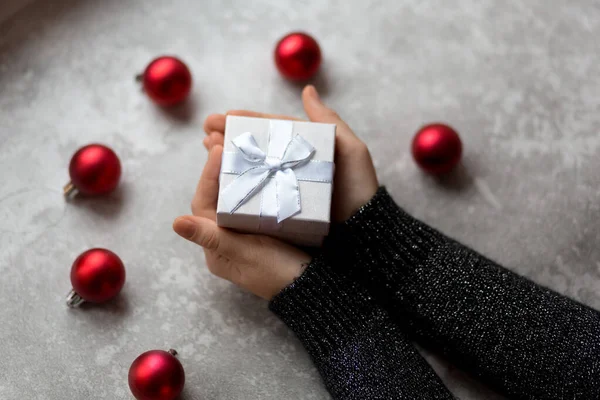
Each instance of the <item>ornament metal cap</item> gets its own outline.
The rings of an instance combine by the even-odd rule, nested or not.
[[[74,184],[71,181],[63,187],[63,191],[64,195],[67,199],[71,198],[77,191],[77,189]]]
[[[66,303],[69,308],[75,308],[79,307],[82,303],[86,302],[85,301],[81,296],[72,289],[68,294],[66,298]]]

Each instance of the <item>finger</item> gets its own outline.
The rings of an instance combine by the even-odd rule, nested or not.
[[[208,150],[212,149],[215,145],[219,145],[223,146],[224,144],[224,136],[222,133],[218,132],[213,132],[209,134],[209,136],[205,139],[208,139]]]
[[[192,211],[195,213],[200,213],[213,217],[216,215],[216,211],[219,187],[219,180],[220,166],[223,148],[221,145],[215,145],[209,152],[208,158],[198,183],[192,206]]]
[[[173,224],[173,228],[176,233],[182,237],[199,245],[209,251],[213,251],[222,256],[231,260],[248,261],[255,258],[257,244],[256,246],[249,240],[252,236],[236,233],[217,226],[216,222],[210,219],[196,216],[183,216],[177,218]]]
[[[304,89],[302,93],[303,106],[307,115],[311,121],[316,122],[329,123],[336,124],[338,128],[336,131],[337,135],[342,138],[348,137],[357,138],[347,124],[342,120],[336,112],[329,108],[322,102],[318,93],[315,87],[311,85],[307,85]]]
[[[271,119],[296,120],[301,120],[301,119],[284,115],[272,114],[257,112],[245,110],[231,110],[227,112],[227,115],[240,116]]]
[[[209,147],[210,141],[208,136],[206,136],[203,140],[203,144],[205,148],[205,149],[210,150],[210,145]]]
[[[221,114],[211,114],[205,119],[204,126],[204,130],[207,135],[214,131],[223,133],[225,129],[225,115]]]

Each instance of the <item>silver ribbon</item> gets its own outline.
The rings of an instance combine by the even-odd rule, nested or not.
[[[262,195],[260,216],[269,216],[276,217],[278,224],[287,219],[301,212],[301,202],[298,181],[307,181],[327,183],[331,183],[333,179],[334,166],[332,162],[311,160],[315,152],[314,147],[298,134],[293,135],[293,122],[282,120],[270,120],[268,149],[266,155],[260,148],[251,132],[245,132],[231,141],[238,151],[234,152],[224,152],[222,162],[221,173],[239,175],[221,193],[222,198],[229,212],[233,213],[249,199],[264,188]],[[269,178],[274,178],[275,185],[267,184]]]

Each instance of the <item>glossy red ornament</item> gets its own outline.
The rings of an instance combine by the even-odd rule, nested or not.
[[[285,77],[291,80],[300,81],[309,79],[315,75],[318,70],[321,63],[321,51],[317,42],[314,38],[307,34],[299,32],[289,33],[277,43],[274,54],[275,63],[280,73]]]
[[[106,146],[99,144],[90,144],[79,149],[72,157],[69,166],[69,173],[71,181],[64,187],[64,192],[67,197],[76,191],[86,195],[100,195],[108,193],[115,189],[118,184],[121,174],[121,165],[119,159],[112,149]]]
[[[444,124],[438,123],[434,123],[423,127],[417,132],[412,141],[412,155],[416,162],[422,169],[431,174],[437,175],[446,173],[453,169],[459,163],[462,152],[462,145],[460,137],[454,129]]]
[[[137,357],[132,364],[129,370],[128,381],[130,389],[134,396],[138,400],[172,400],[176,399],[183,389],[185,381],[185,375],[183,367],[179,360],[176,358],[177,352],[173,350],[166,351],[158,350],[152,350],[144,353]]]
[[[124,284],[126,275],[124,265],[120,258],[114,253],[106,249],[98,248],[93,248],[79,255],[72,265],[70,277],[73,288],[67,299],[67,305],[71,307],[76,307],[85,301],[96,303],[101,303],[109,300],[115,297],[120,291]]]
[[[149,97],[156,103],[162,106],[170,106],[175,105],[185,100],[191,91],[192,83],[192,77],[187,65],[177,58],[170,56],[163,56],[155,59],[147,66],[143,74],[138,77],[142,82],[144,90]]]

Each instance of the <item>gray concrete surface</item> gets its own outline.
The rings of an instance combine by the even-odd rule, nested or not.
[[[38,1],[16,13],[0,27],[0,399],[130,399],[126,376],[131,360],[147,349],[176,347],[188,374],[184,399],[327,399],[327,394],[301,345],[258,299],[208,274],[200,250],[171,233],[172,218],[186,212],[206,154],[202,147],[202,120],[210,113],[241,107],[301,116],[300,88],[281,80],[270,61],[273,44],[282,35],[297,28],[311,32],[320,40],[326,61],[317,82],[326,99],[370,145],[381,178],[402,205],[417,216],[520,273],[600,309],[600,174],[600,6],[596,0],[552,1],[449,0],[361,1],[248,1],[60,0]],[[79,253],[93,246],[104,246],[121,255],[129,273],[121,298],[104,307],[69,310],[64,307],[71,263]],[[121,188],[109,197],[65,203],[61,195],[70,157],[77,147],[96,140],[111,145],[123,160],[124,172]],[[448,121],[460,131],[465,145],[464,165],[452,177],[439,181],[420,174],[411,160],[408,143],[420,124],[435,120]],[[190,103],[167,114],[151,104],[132,80],[151,58],[164,53],[179,54],[193,69],[195,84]],[[494,395],[446,363],[426,355],[459,399],[496,399]]]

